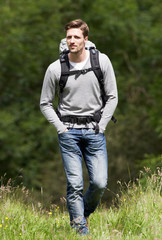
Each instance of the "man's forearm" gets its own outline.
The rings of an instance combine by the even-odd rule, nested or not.
[[[56,129],[58,133],[59,134],[64,132],[66,128],[66,126],[61,122],[56,113],[54,109],[53,108],[52,104],[50,104],[40,103],[40,107],[41,111],[45,117]]]

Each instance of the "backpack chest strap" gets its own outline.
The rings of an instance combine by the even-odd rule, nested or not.
[[[63,77],[64,76],[76,75],[80,74],[78,75],[83,74],[83,75],[90,71],[93,71],[92,66],[91,68],[78,70],[68,71],[62,72]]]

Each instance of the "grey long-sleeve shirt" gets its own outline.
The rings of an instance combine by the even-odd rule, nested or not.
[[[98,110],[102,108],[101,90],[99,84],[98,80],[92,70],[83,75],[81,74],[79,77],[75,78],[75,75],[69,76],[68,80],[62,94],[60,97],[61,101],[59,103],[58,109],[62,116],[68,115],[87,116],[91,116]],[[60,80],[61,72],[61,68],[60,61],[58,60],[49,65],[45,75],[41,95],[40,104],[40,108],[42,112],[48,121],[53,124],[59,134],[63,133],[67,127],[82,128],[90,128],[94,127],[94,123],[90,123],[83,125],[73,124],[72,126],[68,123],[61,122],[56,113],[53,107],[53,102],[55,97],[55,93]],[[105,92],[108,99],[105,106],[103,110],[101,119],[99,123],[99,131],[103,133],[115,110],[118,102],[117,89],[115,76],[112,65],[109,59],[105,54],[99,53],[99,60],[101,69],[103,73],[104,78],[104,82]],[[83,69],[91,68],[90,57],[83,68]],[[76,69],[71,66],[71,71]]]

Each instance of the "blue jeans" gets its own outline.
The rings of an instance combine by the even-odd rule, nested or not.
[[[67,179],[67,205],[70,216],[71,225],[73,224],[86,225],[86,221],[85,217],[88,217],[95,210],[99,203],[102,196],[107,185],[107,174],[108,166],[105,136],[101,133],[96,134],[94,129],[69,129],[69,131],[58,135],[60,148],[65,172]],[[83,197],[83,183],[82,160],[82,155],[83,157],[88,171],[89,177],[89,186]]]

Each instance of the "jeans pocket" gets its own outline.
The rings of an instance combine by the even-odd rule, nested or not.
[[[58,137],[60,137],[68,134],[69,133],[69,129],[68,131],[64,132],[58,134]]]
[[[90,128],[90,130],[89,128],[87,132],[90,133],[95,134],[96,132],[97,131],[93,128]]]

